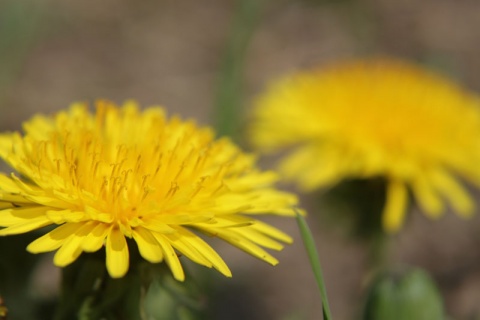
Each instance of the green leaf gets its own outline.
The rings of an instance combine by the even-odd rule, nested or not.
[[[323,316],[324,320],[331,320],[332,318],[329,306],[325,284],[322,273],[320,261],[313,237],[306,221],[302,215],[297,211],[296,216],[300,231],[310,262],[321,296],[322,300]]]

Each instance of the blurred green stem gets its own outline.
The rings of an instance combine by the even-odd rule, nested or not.
[[[22,66],[26,57],[41,33],[44,29],[44,14],[42,5],[29,1],[19,1],[9,0],[0,3],[0,68],[2,71],[0,74],[0,104],[5,96],[7,89],[19,74]]]
[[[306,221],[301,214],[297,212],[296,216],[299,227],[301,234],[310,262],[321,295],[322,303],[323,314],[324,320],[331,320],[332,318],[329,306],[326,289],[325,283],[322,272],[320,261],[314,240],[310,230]]]
[[[238,122],[240,118],[243,92],[242,88],[243,84],[243,72],[245,64],[246,53],[259,18],[263,6],[266,0],[239,0],[237,6],[226,48],[218,78],[217,89],[214,106],[214,116],[216,129],[219,136],[228,136],[235,138],[238,132]]]
[[[382,270],[388,267],[389,261],[389,250],[390,246],[391,238],[389,234],[385,234],[385,232],[380,232],[369,239],[370,267],[374,273],[377,271]]]

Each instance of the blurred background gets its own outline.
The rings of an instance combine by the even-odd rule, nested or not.
[[[15,130],[36,112],[49,113],[65,108],[73,101],[91,101],[102,97],[120,103],[127,99],[136,99],[142,106],[163,105],[169,113],[197,119],[201,125],[216,125],[222,134],[232,134],[248,150],[240,133],[248,126],[248,112],[253,98],[260,93],[268,81],[288,73],[345,58],[386,55],[413,60],[445,73],[473,91],[480,92],[480,2],[472,0],[224,0],[142,0],[66,1],[0,0],[0,131]],[[219,288],[218,300],[213,301],[217,319],[321,319],[320,297],[295,222],[291,219],[276,218],[267,220],[294,236],[296,242],[275,255],[281,263],[274,268],[222,243],[215,244],[234,273],[233,280],[212,276]],[[480,216],[466,222],[452,214],[447,214],[438,221],[431,221],[418,213],[414,206],[404,229],[393,238],[391,259],[400,263],[423,267],[430,272],[441,289],[449,315],[455,319],[474,319],[480,311]],[[310,213],[308,218],[318,246],[334,319],[353,319],[362,306],[362,298],[369,275],[367,250],[363,242],[347,236],[345,229],[332,222],[317,206],[316,194],[302,196],[302,205]],[[29,290],[23,293],[38,300],[55,296],[59,273],[51,264],[51,256],[44,256],[29,279]],[[267,168],[272,164],[265,160],[262,167]]]

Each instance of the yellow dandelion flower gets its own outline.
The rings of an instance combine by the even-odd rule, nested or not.
[[[385,59],[377,60],[351,61],[337,64],[316,72],[305,72],[282,79],[272,85],[257,101],[252,129],[252,141],[256,147],[268,153],[281,150],[290,150],[280,164],[280,170],[289,179],[295,181],[305,190],[334,185],[344,178],[360,178],[383,177],[387,180],[387,200],[382,217],[384,229],[391,232],[398,230],[403,223],[409,190],[427,215],[436,219],[444,210],[445,200],[462,216],[471,215],[473,208],[472,200],[456,178],[458,176],[476,184],[480,183],[480,118],[478,98],[442,76],[406,62]]]
[[[283,249],[281,242],[290,243],[292,238],[277,229],[252,217],[257,214],[294,215],[291,208],[296,202],[296,196],[276,190],[273,186],[277,176],[271,172],[262,172],[255,167],[255,157],[243,153],[227,138],[215,140],[211,129],[197,127],[192,121],[183,121],[177,117],[167,118],[162,108],[154,107],[141,111],[134,102],[128,102],[120,108],[107,101],[98,101],[95,115],[91,114],[86,104],[76,104],[52,117],[38,115],[23,125],[24,133],[9,133],[0,135],[0,155],[18,174],[0,174],[0,209],[0,235],[20,234],[47,226],[56,227],[31,243],[27,249],[33,253],[55,251],[54,264],[61,267],[71,264],[83,252],[94,252],[106,247],[106,267],[112,277],[122,277],[129,269],[129,252],[127,239],[133,239],[142,257],[151,263],[166,262],[177,280],[184,280],[184,272],[177,254],[182,254],[198,264],[214,268],[226,276],[231,276],[230,270],[222,259],[194,230],[218,237],[256,257],[274,265],[278,261],[261,247],[277,250]]]

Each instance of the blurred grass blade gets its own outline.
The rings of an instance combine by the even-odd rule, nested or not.
[[[322,301],[322,305],[323,313],[324,320],[332,320],[332,318],[329,306],[325,284],[323,277],[321,268],[320,261],[313,237],[306,221],[302,215],[297,211],[296,216],[300,231],[307,253],[309,257],[310,263],[315,276],[316,281],[320,291]]]
[[[25,59],[37,39],[44,28],[44,13],[42,5],[33,1],[26,1],[9,0],[5,1],[0,1],[0,70],[3,70],[0,74],[0,103],[8,87],[18,76]]]
[[[39,5],[31,4],[30,1],[13,1],[9,0],[0,4],[0,62],[2,66],[2,77],[6,77],[5,72],[7,70],[9,74],[17,71],[21,64],[26,54],[30,50],[42,27],[41,26],[43,14]],[[8,78],[4,80],[3,81],[9,80]]]
[[[243,73],[246,53],[248,48],[263,6],[266,0],[239,0],[238,2],[225,52],[219,73],[214,108],[215,127],[219,136],[229,136],[235,138],[238,132],[238,122],[241,116]]]

